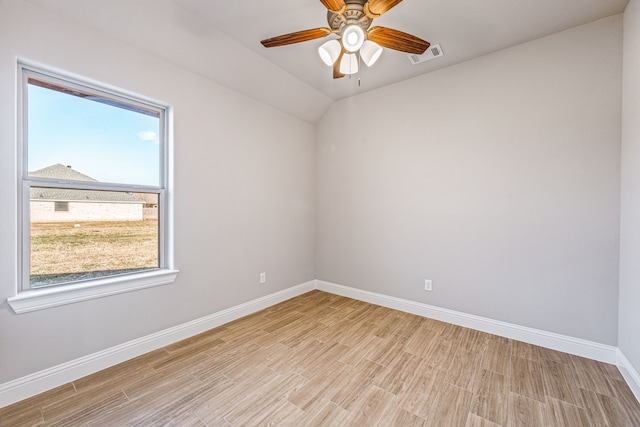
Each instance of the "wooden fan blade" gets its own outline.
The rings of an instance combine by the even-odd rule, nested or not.
[[[333,66],[333,79],[337,79],[345,77],[345,74],[341,73],[340,70],[340,64],[345,51],[343,47],[339,56]]]
[[[367,4],[365,4],[366,9],[370,13],[366,13],[372,18],[376,18],[383,14],[401,2],[403,0],[369,0]]]
[[[368,39],[384,47],[412,54],[417,54],[419,55],[425,52],[430,45],[430,43],[415,36],[396,30],[378,26],[371,28],[368,32]]]
[[[334,12],[338,12],[342,10],[342,9],[345,5],[344,0],[320,0],[323,5],[329,10]]]
[[[279,36],[263,40],[261,42],[264,47],[268,48],[292,44],[311,40],[324,37],[332,33],[331,29],[327,28],[315,28],[317,29],[312,29],[300,31]]]

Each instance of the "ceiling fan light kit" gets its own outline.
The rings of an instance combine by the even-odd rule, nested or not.
[[[367,66],[371,66],[379,59],[384,47],[420,56],[430,46],[429,42],[412,35],[396,30],[378,26],[371,28],[372,21],[401,2],[403,0],[320,0],[327,10],[327,20],[330,28],[319,28],[295,32],[260,41],[267,48],[286,45],[325,37],[330,34],[335,34],[339,36],[339,40],[331,40],[323,44],[318,48],[318,52],[323,62],[329,66],[333,66],[333,75],[334,79],[357,73],[359,64],[359,56]]]
[[[342,32],[342,44],[344,48],[347,52],[353,53],[359,50],[362,46],[365,40],[365,36],[364,32],[360,26],[353,24],[347,26]]]
[[[355,74],[359,71],[357,54],[352,53],[344,54],[339,66],[340,68],[340,73],[347,75]]]
[[[326,42],[318,48],[319,54],[324,63],[328,66],[332,66],[336,62],[340,55],[342,47],[339,41],[334,39]]]
[[[370,67],[378,60],[381,55],[383,51],[382,47],[376,43],[369,40],[366,40],[360,50],[360,55],[364,63],[369,67]]]

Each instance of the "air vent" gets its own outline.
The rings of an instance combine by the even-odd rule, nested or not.
[[[407,56],[412,65],[417,65],[417,64],[445,55],[439,44],[435,45],[431,45],[422,55],[409,54]]]

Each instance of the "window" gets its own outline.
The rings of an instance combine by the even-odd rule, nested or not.
[[[59,212],[68,212],[69,210],[69,202],[61,201],[54,201],[54,211]]]
[[[169,226],[171,212],[167,203],[169,172],[168,168],[167,107],[139,98],[21,64],[19,68],[20,81],[19,90],[20,143],[18,171],[21,194],[19,219],[21,276],[17,296],[8,300],[15,312],[20,312],[22,302],[38,294],[37,290],[47,288],[47,296],[58,295],[61,304],[90,298],[92,294],[112,294],[172,282],[177,272],[172,267]],[[65,294],[73,295],[69,302]]]

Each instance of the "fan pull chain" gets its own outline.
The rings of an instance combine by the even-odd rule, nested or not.
[[[358,51],[357,55],[358,61],[358,87],[361,87],[360,71],[362,66],[361,55],[359,51]]]

